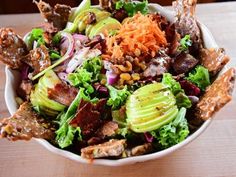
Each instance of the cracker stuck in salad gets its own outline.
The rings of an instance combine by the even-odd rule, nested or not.
[[[141,2],[121,0],[100,0],[100,7],[92,6],[90,0],[84,0],[78,7],[73,9],[66,5],[58,4],[53,7],[41,0],[34,2],[45,20],[43,24],[34,28],[23,38],[16,34],[14,30],[9,28],[0,28],[0,61],[13,70],[18,70],[21,77],[16,100],[20,107],[12,117],[0,119],[0,137],[14,141],[19,140],[29,140],[33,138],[41,138],[46,140],[56,147],[78,154],[87,159],[104,158],[117,159],[157,152],[175,145],[183,141],[195,131],[218,110],[231,100],[235,77],[235,69],[231,68],[219,76],[218,74],[228,62],[229,58],[225,53],[224,49],[205,48],[199,27],[195,15],[196,0],[177,0],[173,2],[176,20],[171,22],[157,12],[153,13],[149,11],[147,0]]]

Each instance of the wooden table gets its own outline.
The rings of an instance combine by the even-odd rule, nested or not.
[[[164,158],[134,165],[129,165],[115,168],[111,167],[96,166],[80,164],[51,153],[34,141],[26,142],[18,142],[12,143],[5,140],[0,140],[0,177],[54,177],[71,176],[84,177],[88,176],[107,177],[111,176],[116,177],[120,176],[129,177],[139,177],[143,176],[148,177],[191,177],[217,177],[236,177],[236,105],[235,101],[236,95],[234,91],[234,100],[218,113],[213,122],[205,132],[196,140],[180,150]],[[236,44],[236,2],[211,4],[198,5],[197,10],[198,16],[201,21],[209,27],[216,39],[219,45],[224,47],[231,58],[230,66],[236,66],[236,52],[235,48]],[[12,26],[19,34],[23,34],[39,24],[40,20],[39,14],[29,15],[14,15],[0,16],[0,26]],[[4,100],[4,91],[5,77],[4,68],[1,64],[0,69],[1,80],[0,81],[0,113],[1,117],[9,116]]]

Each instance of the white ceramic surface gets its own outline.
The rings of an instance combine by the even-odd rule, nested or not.
[[[70,159],[82,163],[86,163],[103,165],[108,166],[119,166],[129,164],[133,164],[139,162],[143,162],[149,160],[160,158],[177,150],[189,143],[198,137],[208,126],[211,122],[211,119],[209,119],[195,132],[188,137],[182,142],[176,145],[164,150],[150,154],[127,158],[116,160],[101,159],[97,159],[92,161],[81,158],[79,155],[69,152],[65,150],[59,149],[53,146],[45,140],[39,139],[34,139],[39,143],[52,152]],[[19,82],[19,72],[9,69],[7,66],[5,69],[6,76],[5,95],[5,99],[7,107],[11,115],[17,110],[18,106],[15,100],[16,93],[15,91]],[[205,47],[208,48],[218,48],[218,47],[212,35],[205,25],[199,22],[199,25],[201,29]],[[174,13],[156,4],[150,4],[149,7],[151,11],[155,12],[159,12],[169,20],[173,22],[174,20]]]

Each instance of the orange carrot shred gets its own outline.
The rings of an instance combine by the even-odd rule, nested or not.
[[[134,56],[135,56],[135,53],[136,49],[139,49],[141,53],[147,53],[151,55],[153,57],[157,54],[160,47],[164,47],[167,45],[167,41],[165,37],[165,33],[159,28],[158,24],[154,21],[150,15],[143,15],[140,13],[137,14],[131,18],[125,21],[121,28],[115,36],[106,37],[106,46],[107,44],[106,56],[109,55],[114,59],[119,60],[123,59],[125,55],[130,54]]]

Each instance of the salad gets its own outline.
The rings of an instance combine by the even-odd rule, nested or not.
[[[15,114],[0,121],[0,137],[12,140],[28,140],[34,137],[45,139],[56,147],[78,154],[87,159],[104,158],[117,159],[157,152],[175,145],[183,141],[201,126],[203,122],[212,117],[214,113],[231,100],[235,77],[235,69],[231,68],[219,77],[217,75],[228,62],[229,58],[225,53],[224,49],[208,49],[204,47],[204,43],[195,15],[196,0],[177,0],[173,2],[176,20],[171,22],[157,12],[153,13],[149,9],[147,0],[141,2],[121,0],[100,0],[100,7],[91,6],[91,0],[84,0],[78,7],[73,9],[66,5],[57,4],[53,7],[41,0],[35,3],[45,21],[41,26],[33,28],[23,39],[10,28],[0,28],[0,61],[14,70],[18,70],[21,77],[16,99],[19,107]]]

